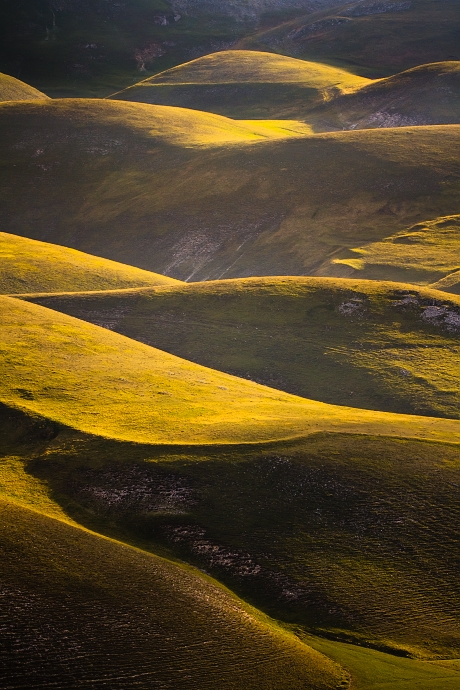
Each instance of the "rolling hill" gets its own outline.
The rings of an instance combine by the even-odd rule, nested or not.
[[[6,103],[0,106],[2,164],[0,171],[3,189],[0,199],[4,231],[44,241],[53,242],[180,279],[196,280],[264,275],[352,275],[355,269],[333,261],[351,256],[351,249],[377,242],[424,220],[458,213],[458,198],[460,126],[433,126],[332,133],[307,136],[308,126],[284,122],[239,122],[197,111],[125,102],[71,99],[44,103]]]
[[[112,99],[185,107],[208,111],[235,118],[279,118],[288,117],[305,120],[309,110],[334,96],[370,83],[368,80],[340,69],[317,63],[304,61],[264,52],[237,50],[231,50],[214,53],[194,60],[151,77],[112,95]]]
[[[88,290],[106,290],[120,288],[161,285],[172,285],[178,282],[170,278],[66,248],[1,232],[0,237],[0,293],[53,292]]]
[[[63,689],[80,687],[143,688],[257,688],[262,682],[277,690],[300,689],[325,690],[338,688],[344,675],[337,665],[294,638],[257,619],[252,610],[209,579],[157,557],[2,500],[0,504],[2,563],[2,607],[1,620],[3,640],[3,682],[7,688],[38,688],[53,685]]]
[[[48,99],[48,96],[25,83],[13,77],[4,74],[0,74],[0,101],[38,100]]]
[[[355,93],[339,95],[332,100],[314,109],[306,118],[316,131],[330,131],[336,129],[354,129],[436,124],[458,124],[460,120],[460,62],[450,61],[423,65],[361,87]]]
[[[325,432],[289,443],[175,446],[124,443],[60,427],[47,419],[1,406],[2,461],[0,465],[0,492],[20,504],[75,522],[116,539],[191,562],[213,575],[301,635],[307,632],[413,658],[444,659],[459,657],[457,552],[458,500],[456,493],[460,456],[457,444]],[[446,689],[448,673],[410,663],[402,667],[406,681],[426,681],[427,688]],[[53,540],[43,550],[43,563],[55,563],[62,570],[64,563],[53,556]],[[24,576],[28,557],[18,561],[14,551],[15,571],[19,568]],[[129,577],[129,591],[136,597],[137,576]],[[387,673],[392,678],[393,659],[387,657]],[[120,567],[114,553],[111,567]],[[358,680],[367,672],[358,666]],[[344,667],[354,670],[349,656]],[[115,599],[109,605],[117,611]],[[102,628],[100,644],[105,644]]]
[[[162,549],[213,574],[275,617],[306,630],[422,658],[443,658],[458,655],[458,627],[452,605],[458,584],[453,537],[457,519],[455,493],[459,463],[460,421],[393,414],[327,405],[299,398],[183,360],[101,328],[19,299],[0,297],[2,359],[0,413],[3,458],[0,467],[0,491],[17,502],[84,525],[100,533],[153,550]],[[48,567],[56,562],[47,540],[39,560]],[[30,558],[14,559],[22,573]],[[96,635],[103,645],[108,638],[103,630]]]
[[[33,296],[26,299],[113,330],[126,336],[186,359],[304,397],[330,403],[370,409],[460,418],[458,346],[460,327],[460,300],[454,296],[405,284],[325,278],[252,278],[181,284],[170,288]]]
[[[1,350],[3,354],[0,401],[9,407],[21,409],[82,432],[125,441],[154,444],[250,443],[303,436],[326,429],[460,442],[460,423],[452,420],[383,413],[329,405],[298,397],[200,366],[104,329],[40,306],[9,297],[1,297]],[[104,405],[94,391],[104,391]]]
[[[345,3],[315,14],[297,18],[270,29],[258,32],[241,40],[236,47],[243,49],[268,50],[303,59],[313,60],[350,68],[363,76],[376,77],[386,76],[424,64],[449,60],[459,60],[460,19],[456,0],[385,0],[361,0],[357,2]]]
[[[460,62],[452,61],[423,65],[384,79],[370,80],[322,63],[301,60],[264,52],[239,50],[214,53],[160,73],[111,96],[115,99],[193,108],[238,118],[278,118],[289,117],[306,121],[315,132],[431,124],[459,124],[460,86]]]

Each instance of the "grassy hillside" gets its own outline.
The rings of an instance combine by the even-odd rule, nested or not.
[[[293,627],[301,636],[307,631],[334,639],[345,640],[404,656],[435,659],[459,657],[457,530],[459,517],[457,492],[460,456],[458,446],[348,434],[317,434],[300,442],[248,446],[162,447],[112,441],[51,427],[50,422],[1,407],[2,455],[0,466],[0,491],[19,503],[61,517],[62,512],[87,527],[144,548],[167,553],[193,563],[227,583],[247,599]],[[425,687],[445,690],[443,670],[368,656],[350,648],[342,663],[353,675],[358,688],[376,687],[367,682],[374,662],[372,681],[405,681],[433,683]],[[15,558],[15,567],[25,567]]]
[[[390,77],[373,81],[322,63],[301,60],[259,51],[232,50],[212,54],[158,74],[113,95],[115,99],[186,107],[213,112],[230,117],[294,117],[308,122],[316,132],[355,129],[434,124],[458,124],[460,100],[460,62],[452,61],[423,65]]]
[[[81,686],[123,688],[156,686],[166,688],[256,688],[262,683],[277,690],[307,689],[320,690],[339,687],[342,675],[337,665],[298,641],[255,618],[251,609],[211,581],[162,559],[7,502],[0,501],[2,559],[1,570],[4,599],[1,617],[4,642],[3,655],[3,683],[9,688],[36,688],[53,685],[63,688],[76,688]]]
[[[185,107],[214,112],[231,117],[264,117],[268,118],[289,117],[304,119],[310,109],[335,95],[368,84],[369,80],[358,77],[346,71],[318,63],[304,61],[264,52],[237,50],[219,52],[200,58],[158,74],[115,94],[110,98]]]
[[[244,443],[301,436],[327,429],[332,430],[445,440],[460,443],[460,422],[375,412],[328,405],[294,396],[197,365],[106,330],[45,308],[8,297],[2,297],[0,346],[3,353],[0,401],[11,407],[22,409],[84,432],[133,442],[169,444],[186,443]]]
[[[1,232],[0,237],[0,293],[49,292],[87,290],[98,290],[157,285],[172,285],[178,282],[170,278],[125,265],[45,242],[37,241]]]
[[[22,3],[4,3],[0,10],[0,70],[21,78],[50,93],[61,95],[96,96],[107,95],[148,75],[197,56],[227,46],[247,32],[248,24],[212,11],[198,18],[172,8],[171,3],[160,0],[130,0],[125,3],[108,3],[103,0],[73,0],[38,3],[34,0],[22,0]]]
[[[331,101],[320,106],[307,116],[308,121],[315,126],[316,131],[325,131],[337,129],[354,129],[434,124],[458,124],[460,120],[460,61],[450,61],[423,65],[361,87],[353,94],[339,95]]]
[[[319,61],[351,68],[355,72],[372,77],[385,76],[423,64],[448,60],[459,60],[460,19],[457,0],[401,0],[397,2],[381,2],[377,0],[360,0],[292,20],[274,28],[256,33],[243,39],[236,47],[244,49],[270,50],[299,58]]]
[[[164,289],[72,294],[28,298],[42,305],[114,330],[139,341],[201,364],[295,394],[329,403],[380,410],[460,418],[458,335],[460,331],[460,299],[431,290],[416,290],[410,285],[341,279],[315,278],[253,278],[186,284]]]
[[[350,256],[350,249],[377,242],[423,220],[458,213],[460,126],[402,128],[301,136],[298,124],[239,123],[214,115],[136,103],[61,100],[44,103],[3,104],[0,109],[2,163],[0,170],[2,189],[0,200],[4,231],[64,245],[174,277],[195,280],[263,275],[351,275],[354,269],[332,262]]]
[[[337,266],[342,265],[352,269],[367,278],[380,279],[384,277],[424,284],[433,283],[435,287],[443,287],[448,290],[451,282],[455,286],[455,274],[460,267],[460,216],[453,215],[419,223],[403,231],[364,246],[352,249],[352,258],[333,260]]]
[[[23,82],[15,78],[5,74],[0,74],[0,101],[36,100],[48,99],[48,97],[43,93]]]

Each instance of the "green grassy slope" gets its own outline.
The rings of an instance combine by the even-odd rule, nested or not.
[[[347,258],[349,249],[378,241],[421,221],[458,212],[460,126],[419,127],[300,136],[297,125],[239,123],[214,115],[136,103],[64,100],[41,104],[2,104],[0,111],[2,193],[0,199],[4,231],[61,244],[174,277],[195,280],[253,275],[350,275],[354,269],[332,263],[333,259]]]
[[[460,299],[431,290],[416,290],[410,285],[341,279],[315,278],[253,278],[178,285],[170,289],[70,294],[27,298],[42,305],[114,330],[122,334],[189,360],[299,395],[329,403],[389,411],[460,418],[458,335],[460,331]]]
[[[335,266],[343,266],[366,278],[379,279],[386,277],[396,280],[403,280],[424,284],[433,283],[435,287],[444,287],[448,292],[450,284],[456,285],[455,274],[460,267],[460,215],[452,215],[422,222],[393,235],[357,248],[352,248],[352,257],[334,260]]]
[[[214,112],[231,117],[263,117],[267,118],[290,117],[305,119],[308,110],[337,94],[366,85],[369,81],[345,71],[325,65],[257,51],[232,50],[220,52],[205,56],[158,74],[113,95],[114,99],[187,107]]]
[[[98,290],[157,285],[172,285],[178,282],[170,278],[101,258],[82,253],[72,249],[0,232],[0,293],[9,293],[74,291],[81,290]]]
[[[263,685],[280,690],[307,688],[320,690],[339,687],[341,670],[322,655],[255,618],[252,611],[229,593],[209,580],[162,559],[7,502],[0,501],[2,561],[1,567],[3,595],[1,619],[4,643],[2,652],[3,682],[7,688],[35,688],[57,686],[61,688],[94,687],[129,688],[136,687],[191,688],[255,688]]]
[[[460,459],[458,446],[346,434],[318,434],[300,442],[250,446],[158,447],[112,441],[51,427],[50,422],[1,407],[2,460],[0,464],[0,492],[20,503],[60,517],[67,515],[89,528],[143,548],[168,553],[195,564],[226,583],[252,603],[300,630],[420,658],[459,657],[457,532],[459,513],[457,490]],[[406,679],[420,682],[419,665],[403,667]],[[443,690],[443,674],[432,673],[433,687]],[[357,676],[366,679],[365,658],[357,666]],[[396,663],[394,682],[402,680]]]
[[[340,663],[350,671],[353,686],[357,690],[385,690],[393,685],[400,690],[411,690],[415,687],[419,690],[455,690],[458,686],[460,679],[459,661],[445,662],[418,662],[368,649],[359,648],[348,644],[321,639],[310,636],[305,636],[304,640],[311,643],[314,648],[326,654]]]
[[[34,304],[2,296],[0,347],[3,354],[0,399],[6,405],[23,409],[87,433],[129,441],[166,444],[189,443],[237,443],[265,441],[305,435],[323,430],[349,431],[393,436],[416,437],[460,442],[460,423],[456,421],[367,411],[330,405],[294,396],[197,365],[98,327]]]
[[[5,74],[0,74],[0,101],[36,100],[41,100],[49,98],[43,93],[23,82],[15,78]]]
[[[423,64],[448,60],[459,60],[460,19],[456,0],[415,0],[383,3],[377,1],[361,0],[360,2],[344,3],[340,6],[316,14],[298,18],[267,31],[261,31],[240,41],[237,47],[244,49],[271,50],[295,57],[351,67],[353,71],[372,77],[385,76]]]
[[[315,124],[315,129],[321,131],[340,129],[353,129],[434,124],[458,124],[460,108],[460,61],[450,61],[423,65],[364,86],[352,94],[340,95],[325,104],[320,106],[307,116],[308,121]]]

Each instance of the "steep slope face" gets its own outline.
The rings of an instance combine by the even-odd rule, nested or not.
[[[460,299],[431,290],[416,290],[410,285],[339,279],[297,278],[254,278],[189,284],[162,290],[144,290],[28,298],[42,305],[103,326],[160,349],[213,368],[247,378],[295,394],[329,403],[389,411],[460,418],[459,380]]]
[[[422,64],[450,60],[459,60],[460,20],[457,0],[386,0],[362,0],[358,2],[345,3],[331,10],[300,18],[242,40],[237,47],[267,50],[303,58],[348,65],[352,66],[353,70],[369,76],[384,76]]]
[[[158,285],[173,285],[179,281],[160,275],[56,245],[0,232],[0,292],[5,294],[36,292],[58,292],[82,290],[98,290]]]
[[[304,119],[310,109],[337,94],[366,85],[370,81],[340,69],[320,64],[257,51],[232,50],[215,53],[163,72],[113,95],[114,99],[187,107],[214,112],[231,117],[293,117]]]
[[[342,673],[333,662],[287,635],[276,631],[256,619],[250,610],[223,588],[167,561],[1,500],[2,592],[2,673],[4,686],[12,689],[49,687],[76,688],[83,686],[116,688],[153,687],[189,689],[217,687],[230,690],[260,687],[261,682],[277,690],[331,690],[340,684]]]
[[[333,129],[353,129],[435,124],[458,124],[460,120],[460,62],[451,61],[424,65],[362,87],[356,93],[337,97],[332,101],[320,106],[306,118],[315,122],[317,128],[327,131]]]
[[[41,104],[3,104],[0,108],[3,194],[0,202],[5,231],[60,244],[178,278],[195,280],[254,275],[351,275],[353,268],[332,263],[351,254],[347,249],[378,241],[423,220],[458,213],[460,126],[404,128],[301,136],[302,128],[297,123],[239,123],[214,115],[135,103],[66,100]]]
[[[1,364],[0,402],[11,408],[19,408],[52,421],[58,427],[62,425],[87,433],[137,443],[162,444],[181,444],[248,443],[303,436],[323,430],[350,431],[374,434],[460,441],[460,422],[339,407],[294,396],[201,366],[95,326],[34,304],[7,297],[0,297],[1,307],[0,349],[4,354]]]
[[[36,100],[48,99],[48,96],[18,79],[5,74],[0,74],[0,101]]]

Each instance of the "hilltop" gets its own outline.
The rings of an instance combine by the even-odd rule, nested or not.
[[[249,278],[185,284],[164,288],[27,297],[34,302],[110,329],[129,337],[192,361],[304,397],[330,403],[370,409],[460,418],[458,387],[460,372],[458,362],[458,335],[460,331],[460,299],[434,290],[418,289],[406,284],[344,279],[316,278]]]
[[[111,96],[114,99],[194,108],[237,118],[272,118],[293,117],[307,122],[315,132],[431,124],[459,124],[460,99],[460,62],[454,61],[422,65],[387,78],[374,80],[364,79],[342,69],[317,62],[306,61],[258,51],[232,50],[212,54],[160,73]]]
[[[256,117],[273,118],[292,117],[305,120],[309,110],[338,94],[358,88],[371,82],[347,71],[321,64],[258,51],[233,50],[217,52],[194,60],[151,77],[112,95],[113,99],[186,107],[213,112],[230,117],[252,118]]]
[[[179,281],[160,275],[56,245],[0,232],[0,293],[54,292],[88,290],[104,290],[133,287],[159,285],[174,285]]]
[[[47,102],[7,103],[0,106],[2,166],[0,171],[4,192],[1,203],[4,232],[57,243],[179,279],[197,280],[264,275],[352,275],[355,269],[334,262],[351,256],[349,250],[379,241],[425,220],[458,213],[458,192],[460,127],[454,125],[354,131],[309,135],[307,126],[294,122],[243,122],[191,110],[117,101],[67,99]]]
[[[459,49],[460,19],[457,0],[399,0],[395,1],[361,0],[359,2],[345,3],[326,10],[294,19],[267,30],[262,30],[241,40],[236,47],[243,49],[268,50],[303,59],[313,60],[350,68],[355,72],[370,77],[386,76],[423,64],[460,59]]]
[[[166,688],[257,688],[263,682],[277,690],[299,689],[334,690],[344,675],[337,665],[289,635],[260,620],[256,613],[223,588],[197,572],[66,523],[2,500],[0,501],[2,562],[0,567],[4,592],[1,619],[4,641],[14,651],[3,668],[3,677],[9,688],[39,688],[52,683],[62,688],[78,688],[82,684],[115,688],[159,686]]]
[[[25,83],[13,77],[0,73],[0,101],[40,100],[48,99],[48,96]]]

